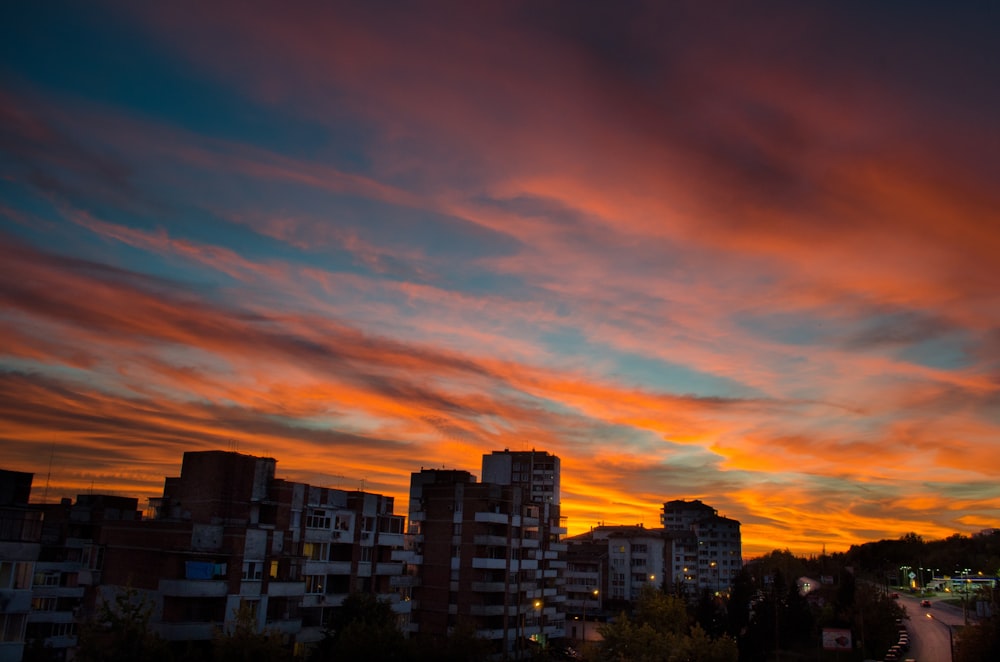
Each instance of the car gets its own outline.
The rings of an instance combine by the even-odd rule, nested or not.
[[[931,601],[927,599],[922,599],[919,606],[928,608],[932,607],[932,605]]]

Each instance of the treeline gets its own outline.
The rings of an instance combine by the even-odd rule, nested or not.
[[[883,540],[853,546],[846,552],[834,557],[842,557],[842,563],[860,568],[867,574],[890,573],[902,566],[914,568],[927,568],[949,575],[969,568],[973,573],[983,572],[986,576],[997,576],[1000,572],[1000,532],[987,535],[966,536],[957,534],[941,540],[926,541],[917,533],[909,533],[896,540]]]

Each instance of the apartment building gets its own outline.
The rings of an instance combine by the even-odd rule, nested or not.
[[[518,452],[502,451],[483,456],[483,483],[477,483],[470,472],[455,470],[422,470],[411,475],[409,529],[406,549],[395,556],[407,563],[408,589],[412,598],[408,632],[417,637],[446,637],[458,625],[471,625],[479,637],[493,642],[496,653],[515,658],[526,656],[533,647],[546,645],[550,640],[565,637],[565,546],[559,512],[559,458],[543,451]]]
[[[606,608],[612,611],[624,609],[636,599],[644,586],[660,586],[669,579],[666,562],[671,546],[670,538],[663,529],[648,529],[641,525],[601,525],[570,539],[568,558],[571,569],[566,582],[573,588],[568,593],[568,610],[576,616],[584,614],[586,610]]]
[[[104,556],[100,591],[104,598],[127,586],[142,593],[153,607],[153,628],[167,641],[210,642],[217,631],[233,626],[238,609],[248,608],[260,629],[279,632],[300,649],[321,638],[330,614],[350,592],[368,591],[392,600],[391,577],[402,574],[403,565],[390,559],[393,550],[402,545],[403,517],[392,514],[393,498],[371,493],[323,488],[275,478],[275,459],[223,451],[185,452],[180,476],[165,478],[163,496],[151,500],[149,517],[137,522],[104,522],[98,537]]]
[[[718,515],[718,511],[696,499],[691,501],[673,500],[664,503],[661,519],[664,528],[671,536],[673,544],[669,565],[669,581],[681,584],[691,594],[706,590],[715,593],[728,591],[742,567],[740,521]]]
[[[596,625],[592,623],[603,611],[604,600],[608,592],[607,574],[608,562],[608,546],[606,540],[594,541],[592,531],[584,534],[567,539],[567,567],[565,575],[567,626],[567,637],[574,640],[583,640],[596,637]],[[588,618],[592,624],[588,625]]]
[[[0,470],[0,662],[19,662],[24,654],[26,628],[32,605],[32,587],[36,564],[40,550],[42,514],[28,506],[33,478],[31,473]]]
[[[96,542],[104,522],[138,521],[141,517],[136,498],[99,494],[79,494],[75,502],[67,497],[55,504],[41,504],[35,507],[43,513],[40,553],[35,568],[32,590],[32,610],[28,617],[26,640],[34,645],[40,645],[49,651],[48,659],[68,660],[77,644],[77,625],[89,615],[88,606],[93,604],[93,593],[100,583],[103,564],[103,548]]]

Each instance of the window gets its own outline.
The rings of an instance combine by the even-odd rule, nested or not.
[[[315,561],[325,561],[329,560],[329,543],[310,543],[308,542],[303,544],[303,554],[307,559]]]
[[[375,517],[362,517],[362,532],[370,532],[374,530],[375,524]]]
[[[310,594],[320,594],[324,593],[325,575],[304,575],[305,585],[305,593]]]
[[[277,579],[279,571],[279,562],[276,560],[271,560],[270,566],[269,577],[272,579]]]
[[[34,586],[60,586],[60,573],[57,571],[48,571],[46,572],[38,572],[34,574],[33,583]]]
[[[31,611],[52,611],[56,610],[57,599],[54,597],[34,597],[31,602]]]
[[[331,526],[331,519],[324,510],[311,510],[306,518],[306,528],[323,529],[329,529]]]
[[[7,642],[16,642],[23,641],[23,633],[25,621],[25,614],[19,613],[13,613],[9,614],[0,614],[0,641]]]
[[[373,547],[361,547],[361,561],[369,563],[372,561],[373,555]]]
[[[404,518],[399,516],[384,516],[379,518],[379,531],[382,533],[388,533],[395,534],[402,533],[403,529],[403,522]]]
[[[90,545],[83,547],[81,562],[84,567],[93,570],[100,570],[103,565],[104,550],[103,546]]]
[[[264,565],[263,561],[244,561],[243,566],[242,579],[250,581],[258,581],[262,579],[263,565]]]
[[[33,565],[31,562],[17,562],[5,561],[0,563],[0,589],[27,589],[32,587]],[[58,583],[58,572],[57,574],[57,585]]]
[[[351,526],[352,519],[351,515],[347,514],[337,514],[335,521],[335,528],[340,531],[346,531],[350,530]]]

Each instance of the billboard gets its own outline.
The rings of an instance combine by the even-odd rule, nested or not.
[[[836,651],[843,650],[851,650],[852,646],[851,632],[849,629],[823,628],[822,635],[823,649]]]

